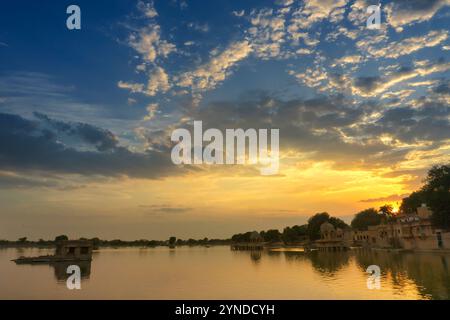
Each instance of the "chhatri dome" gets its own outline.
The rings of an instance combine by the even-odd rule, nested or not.
[[[328,233],[335,230],[334,226],[330,223],[328,222],[324,222],[320,227],[320,232],[323,233],[321,234]]]

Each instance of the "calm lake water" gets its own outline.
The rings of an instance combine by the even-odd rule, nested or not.
[[[233,251],[225,247],[196,247],[140,249],[136,248],[102,249],[94,254],[92,264],[82,265],[83,277],[81,290],[67,290],[65,283],[67,265],[17,265],[9,260],[23,256],[45,255],[54,251],[45,249],[0,249],[0,299],[450,299],[450,255],[401,253],[355,250],[345,253],[325,253],[319,252],[305,253],[297,251],[267,251],[256,253]],[[378,265],[381,269],[381,289],[368,290],[367,285],[368,274],[364,272],[369,265]]]

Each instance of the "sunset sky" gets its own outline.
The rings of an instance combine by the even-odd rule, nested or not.
[[[367,7],[378,2],[366,0],[284,0],[208,1],[194,0],[128,1],[124,0],[72,1],[1,1],[0,8],[0,239],[16,239],[21,236],[37,239],[66,234],[72,237],[99,237],[107,239],[165,239],[172,235],[182,238],[229,237],[234,233],[303,224],[313,213],[326,211],[347,221],[360,210],[389,203],[396,206],[401,199],[420,186],[428,167],[450,161],[450,43],[449,38],[450,0],[382,1],[381,29],[366,29]],[[280,172],[274,176],[261,176],[257,167],[215,165],[177,166],[172,163],[170,135],[175,128],[191,127],[193,120],[202,120],[204,128],[280,129]],[[66,8],[71,4],[80,5],[82,30],[68,30]]]

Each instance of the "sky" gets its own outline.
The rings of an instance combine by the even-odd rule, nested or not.
[[[305,223],[313,213],[326,211],[349,222],[357,211],[387,203],[397,208],[401,199],[420,187],[427,170],[433,165],[448,163],[450,158],[449,0],[370,1],[366,0],[257,0],[235,1],[165,0],[29,1],[2,1],[0,6],[0,240],[22,237],[51,239],[60,233],[75,237],[100,237],[106,239],[166,239],[172,235],[181,238],[226,238],[238,232],[276,228]],[[255,165],[174,165],[171,160],[171,133],[178,128],[191,128],[194,120],[202,121],[204,128],[280,129],[280,170],[276,176],[261,176]],[[68,5],[77,4],[81,10],[81,30],[69,30],[66,25]],[[367,29],[367,6],[381,3],[381,24],[379,29]]]

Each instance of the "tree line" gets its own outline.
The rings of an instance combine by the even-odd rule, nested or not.
[[[423,202],[432,210],[431,220],[435,226],[446,230],[450,229],[450,164],[446,165],[435,166],[430,169],[421,188],[402,200],[399,212],[406,214],[414,214]],[[332,216],[326,212],[316,214],[309,218],[306,224],[285,227],[281,233],[277,228],[259,232],[264,242],[276,242],[293,243],[320,239],[320,226],[325,222],[331,223],[334,227],[344,229],[350,228],[343,220]],[[250,242],[252,231],[233,235],[230,239],[211,239],[205,238],[197,240],[193,239],[178,239],[173,236],[166,240],[148,240],[144,239],[131,241],[126,241],[118,239],[112,240],[104,240],[97,238],[81,238],[81,240],[92,240],[94,247],[107,246],[117,247],[124,246],[153,247],[157,246],[208,245],[225,245],[231,242]],[[378,209],[372,208],[366,209],[356,214],[350,224],[352,229],[359,230],[367,230],[368,227],[395,220],[396,216],[391,205],[386,204]],[[47,246],[54,245],[57,240],[67,240],[67,236],[61,235],[52,240],[29,241],[25,236],[15,241],[0,240],[0,245],[38,245]]]

